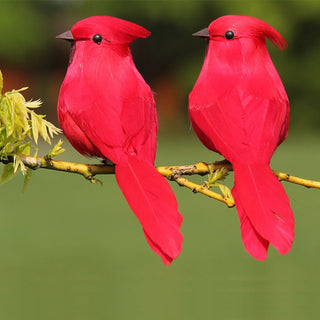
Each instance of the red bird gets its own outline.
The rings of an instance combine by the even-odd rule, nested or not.
[[[145,38],[149,36],[150,32],[139,25],[117,18],[105,16],[93,16],[78,22],[68,31],[57,37],[71,41],[72,45],[68,70],[61,87],[58,103],[58,116],[60,124],[66,137],[77,151],[86,156],[93,157],[98,157],[111,160],[115,165],[115,173],[118,184],[131,208],[141,223],[147,240],[153,251],[160,255],[165,265],[171,263],[179,254],[182,248],[182,236],[179,230],[182,222],[182,217],[178,211],[177,201],[166,179],[155,170],[154,165],[156,150],[158,124],[154,98],[151,90],[135,67],[130,48],[130,43],[138,38]]]
[[[204,145],[211,150],[221,154],[232,163],[234,171],[234,186],[232,191],[241,224],[241,233],[244,246],[253,257],[259,260],[265,260],[270,242],[282,255],[289,251],[294,238],[294,219],[288,198],[283,187],[271,170],[269,166],[272,155],[278,146],[287,137],[289,120],[289,106],[288,99],[280,78],[269,56],[266,45],[266,37],[282,50],[287,46],[282,36],[268,24],[258,19],[245,16],[230,15],[221,17],[211,23],[208,28],[194,34],[207,38],[208,48],[203,66],[197,81],[189,97],[189,114],[193,128]]]

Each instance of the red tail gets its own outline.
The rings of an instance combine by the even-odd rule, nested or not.
[[[241,231],[243,243],[247,251],[255,258],[259,260],[265,260],[269,243],[270,243],[278,250],[280,254],[285,254],[290,250],[294,237],[294,220],[293,215],[288,198],[283,187],[271,170],[267,164],[257,164],[247,165],[233,164],[235,185],[232,191],[241,224]]]
[[[155,168],[148,163],[133,156],[128,156],[128,163],[125,165],[116,165],[116,178],[119,186],[132,210],[136,215],[142,226],[147,240],[153,251],[160,255],[165,265],[170,264],[179,254],[182,248],[182,242],[183,238],[179,230],[183,219],[181,215],[178,211],[178,205],[174,194],[165,178],[155,170]]]

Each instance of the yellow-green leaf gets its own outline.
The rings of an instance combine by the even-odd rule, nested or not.
[[[37,108],[41,107],[42,102],[39,98],[38,100],[32,100],[28,101],[25,103],[27,108]]]
[[[63,148],[61,148],[61,146],[63,142],[61,139],[60,139],[56,145],[51,149],[53,150],[50,150],[47,156],[50,158],[56,157],[57,156],[64,152],[66,150]]]
[[[0,117],[2,125],[5,127],[6,137],[9,137],[13,132],[13,124],[12,117],[13,111],[12,106],[9,99],[7,94],[5,94],[1,101],[0,106]]]
[[[30,143],[26,143],[28,144],[21,145],[19,148],[19,153],[23,154],[30,155],[30,151],[31,147]]]
[[[10,180],[15,174],[14,168],[14,164],[13,163],[9,163],[5,165],[4,165],[1,176],[0,181],[1,184],[6,182]]]
[[[41,122],[40,133],[43,138],[47,143],[51,144],[51,142],[50,138],[48,134],[46,122],[46,120],[42,119],[41,119],[42,121]]]
[[[18,155],[23,154],[30,155],[32,148],[37,154],[37,149],[35,146],[40,136],[48,143],[51,144],[51,139],[54,135],[58,134],[62,131],[45,119],[45,115],[38,114],[33,111],[41,106],[41,100],[30,101],[26,101],[21,92],[28,88],[23,88],[19,90],[13,90],[2,95],[3,83],[2,75],[0,70],[0,158],[3,159],[13,158],[13,163],[5,166],[1,177],[0,181],[7,181],[19,170],[25,175],[24,191],[32,174],[30,172]],[[52,149],[51,156],[56,156],[64,151],[61,147],[61,141]]]
[[[33,112],[32,111],[31,116],[32,132],[34,141],[36,142],[34,143],[37,143],[39,134],[39,128],[41,125],[41,124],[39,125],[39,123],[37,115]]]
[[[221,191],[225,198],[226,197],[230,199],[233,199],[232,194],[230,188],[227,187],[227,186],[220,184],[218,184],[218,188],[219,187]]]
[[[28,185],[29,185],[29,184],[33,171],[35,171],[29,168],[28,169],[27,167],[25,176],[22,189],[22,193],[25,193],[26,190]]]
[[[14,159],[13,163],[14,167],[14,172],[17,172],[20,167],[21,172],[24,174],[26,173],[26,167],[19,157],[18,155],[14,155]]]

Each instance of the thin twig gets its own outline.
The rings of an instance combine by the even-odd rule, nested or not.
[[[277,176],[280,181],[285,181],[303,186],[307,187],[308,188],[316,188],[320,189],[320,182],[297,177],[291,175],[287,173],[284,173],[273,170],[273,173]]]
[[[180,186],[186,187],[190,189],[195,193],[200,193],[224,203],[229,207],[233,207],[235,205],[233,199],[222,195],[211,190],[205,184],[201,185],[195,183],[181,176],[184,175],[193,175],[197,174],[202,176],[207,174],[218,169],[225,166],[228,170],[232,170],[232,167],[230,163],[226,161],[222,161],[209,164],[202,162],[193,165],[175,166],[165,166],[167,167],[160,166],[156,167],[159,173],[161,174],[169,180],[177,182]]]

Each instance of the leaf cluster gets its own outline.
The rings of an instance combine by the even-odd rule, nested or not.
[[[14,176],[19,170],[26,175],[26,179],[29,179],[31,172],[20,159],[19,154],[28,155],[36,155],[38,150],[36,145],[40,136],[46,142],[50,144],[53,136],[59,134],[61,130],[45,119],[45,115],[40,115],[33,111],[41,106],[41,100],[30,101],[26,101],[21,92],[28,88],[24,88],[17,90],[13,90],[2,94],[3,84],[3,78],[0,70],[0,159],[3,163],[8,162],[4,167],[1,178],[1,182],[7,181]],[[50,157],[56,156],[64,151],[61,147],[61,141],[59,141],[49,153]]]

